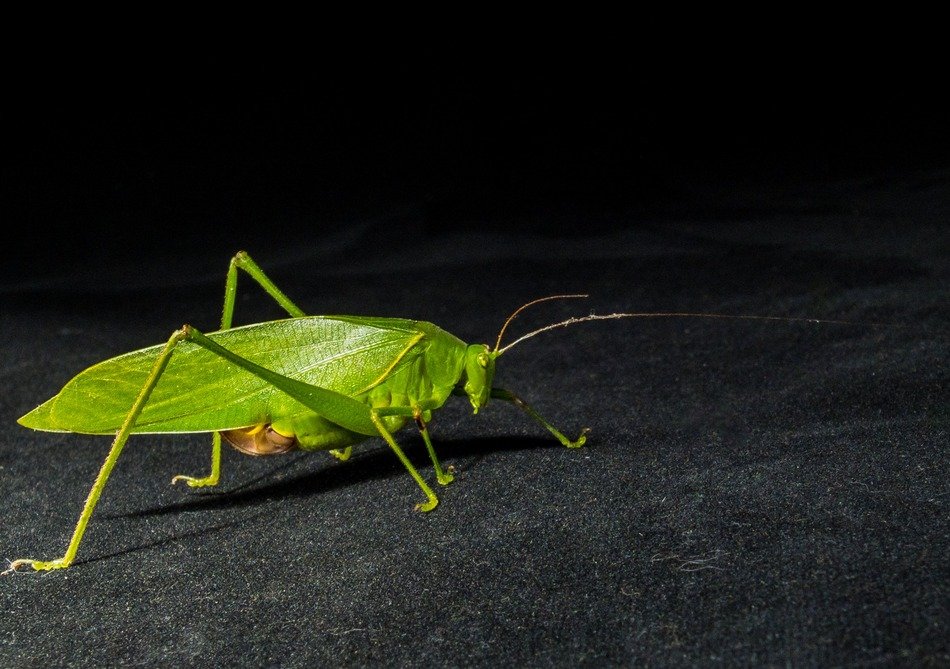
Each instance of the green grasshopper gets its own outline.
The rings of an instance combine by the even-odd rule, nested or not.
[[[501,341],[507,327],[523,309],[543,301],[587,296],[559,295],[537,299],[519,308],[506,320],[492,349],[487,344],[468,344],[431,323],[397,318],[338,316],[308,316],[283,293],[244,251],[233,256],[227,275],[220,331],[206,335],[188,324],[175,331],[166,343],[122,355],[92,366],[73,378],[58,394],[18,420],[21,425],[36,430],[116,436],[88,496],[64,556],[51,562],[16,558],[5,574],[25,565],[37,570],[63,569],[72,565],[90,518],[117,459],[131,434],[182,433],[212,433],[211,472],[203,477],[176,475],[171,482],[183,481],[193,487],[215,486],[220,478],[222,437],[238,450],[251,455],[270,455],[294,450],[327,450],[342,461],[349,457],[353,445],[375,436],[383,438],[427,497],[415,509],[430,512],[439,500],[392,436],[412,419],[420,432],[440,486],[451,483],[454,475],[441,467],[426,426],[451,395],[466,396],[477,414],[492,398],[513,403],[545,427],[563,445],[574,449],[586,443],[585,428],[575,440],[569,439],[513,392],[493,386],[496,359],[515,345],[544,331],[588,321],[620,318],[687,316],[793,321],[814,319],[679,313],[619,313],[572,318],[537,329],[502,347]],[[285,309],[292,318],[232,328],[239,269],[244,271]]]
[[[8,572],[29,564],[34,570],[66,569],[74,560],[87,525],[113,467],[131,434],[212,432],[211,473],[205,477],[175,476],[171,483],[182,481],[193,487],[215,486],[220,478],[222,436],[235,448],[250,455],[270,455],[294,450],[327,450],[343,461],[349,457],[353,445],[372,437],[383,438],[427,497],[416,509],[431,512],[439,500],[392,436],[412,418],[422,436],[440,485],[452,483],[453,474],[441,467],[427,429],[432,414],[452,395],[466,395],[476,413],[493,398],[514,403],[542,424],[565,446],[578,447],[586,443],[584,434],[571,441],[514,393],[492,386],[496,359],[509,347],[499,348],[504,327],[493,350],[483,344],[470,345],[430,323],[405,319],[344,316],[308,316],[283,293],[245,252],[237,253],[229,265],[220,331],[206,335],[188,324],[175,331],[166,343],[112,358],[87,369],[71,380],[59,393],[17,421],[30,429],[116,436],[87,499],[64,556],[53,561],[14,559]],[[239,268],[248,274],[289,313],[292,318],[232,328]]]

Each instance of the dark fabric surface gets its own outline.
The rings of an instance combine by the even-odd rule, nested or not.
[[[568,451],[514,407],[496,401],[474,417],[465,400],[452,400],[431,423],[436,449],[457,474],[431,514],[412,511],[422,493],[381,440],[366,442],[343,464],[322,453],[255,459],[225,450],[221,486],[202,492],[168,485],[173,474],[205,472],[211,440],[202,435],[134,437],[113,472],[73,566],[65,571],[0,577],[0,663],[4,666],[634,666],[911,666],[948,664],[947,384],[948,186],[945,133],[934,136],[927,116],[915,128],[862,116],[842,140],[818,113],[806,128],[762,134],[728,125],[728,139],[697,130],[677,136],[662,107],[645,108],[638,131],[623,134],[632,104],[614,114],[581,116],[589,129],[556,134],[572,114],[530,122],[550,99],[514,86],[471,112],[468,89],[426,98],[434,129],[419,121],[402,137],[398,126],[413,115],[397,105],[369,136],[343,122],[362,99],[321,116],[339,131],[322,145],[316,129],[294,144],[316,92],[263,109],[289,119],[286,137],[260,117],[216,117],[221,84],[175,122],[194,131],[167,149],[158,111],[133,110],[117,129],[90,111],[78,115],[34,157],[20,142],[4,205],[21,230],[2,276],[0,480],[5,493],[0,558],[61,556],[110,439],[32,432],[14,422],[84,367],[116,354],[164,341],[182,322],[215,329],[229,255],[245,247],[298,305],[311,312],[398,316],[429,320],[468,341],[492,343],[507,314],[526,301],[554,293],[589,292],[589,300],[541,304],[515,321],[513,334],[579,313],[689,311],[850,320],[857,325],[679,319],[589,323],[540,335],[499,358],[497,379],[571,436],[589,426],[588,446]],[[239,288],[236,323],[281,317],[279,309],[245,277]],[[434,479],[420,438],[408,428],[398,438],[428,481]]]

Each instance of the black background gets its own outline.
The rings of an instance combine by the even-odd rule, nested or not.
[[[114,264],[116,256],[152,258],[206,251],[229,253],[236,244],[275,249],[312,247],[354,219],[411,218],[382,226],[398,240],[437,236],[460,228],[494,233],[515,228],[568,237],[631,225],[630,212],[642,220],[677,216],[730,218],[742,204],[725,198],[754,189],[765,196],[745,204],[745,211],[768,206],[767,196],[850,178],[887,177],[946,164],[949,139],[940,87],[930,86],[924,56],[901,59],[865,52],[827,60],[800,52],[778,59],[754,44],[730,57],[702,49],[680,54],[671,45],[663,52],[644,47],[558,55],[542,52],[519,58],[440,58],[438,50],[400,58],[356,53],[333,57],[330,49],[155,51],[130,55],[99,48],[25,53],[9,74],[3,183],[7,215],[18,230],[3,274],[53,275],[61,265]],[[340,259],[355,266],[365,258]]]
[[[343,466],[318,455],[258,461],[226,452],[221,491],[198,493],[165,485],[170,475],[206,467],[206,438],[166,436],[134,439],[109,483],[74,567],[62,573],[3,576],[2,664],[408,665],[903,665],[947,662],[946,365],[947,214],[950,141],[940,86],[920,59],[849,51],[836,58],[764,54],[760,44],[726,58],[701,48],[687,54],[671,43],[660,49],[452,58],[439,49],[417,53],[276,49],[174,50],[40,49],[20,54],[6,84],[2,186],[6,252],[0,270],[3,312],[3,424],[10,426],[0,454],[6,498],[2,557],[58,556],[108,446],[108,439],[27,432],[13,423],[87,364],[162,340],[184,321],[214,329],[228,258],[244,247],[306,311],[418,317],[435,322],[469,341],[492,340],[506,314],[531,298],[558,292],[590,292],[590,304],[548,305],[522,328],[587,311],[705,311],[895,323],[895,327],[628,320],[555,333],[501,359],[499,377],[567,432],[592,427],[589,447],[567,452],[511,408],[494,406],[474,419],[462,404],[444,410],[434,426],[437,449],[459,475],[432,515],[411,513],[419,493],[386,448],[372,441]],[[245,280],[236,321],[276,319],[281,313]],[[407,432],[400,438],[428,477],[421,441]]]

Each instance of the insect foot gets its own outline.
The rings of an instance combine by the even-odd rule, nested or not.
[[[24,566],[30,566],[36,571],[43,571],[57,569],[65,569],[72,563],[64,558],[61,559],[44,562],[31,559],[17,559],[10,562],[9,568],[0,575],[4,575],[18,572],[18,568]]]
[[[176,475],[171,479],[171,484],[174,485],[179,481],[184,481],[189,487],[196,488],[214,486],[218,484],[218,477],[213,475],[207,477],[199,478],[183,475]]]
[[[340,461],[343,462],[349,459],[351,455],[352,451],[352,447],[347,447],[342,449],[330,449],[330,454]]]
[[[453,482],[455,478],[454,476],[455,468],[453,465],[449,465],[444,472],[437,472],[437,480],[440,485],[447,485]]]
[[[590,428],[583,428],[579,436],[576,440],[572,441],[568,440],[565,444],[568,448],[578,448],[582,446],[586,443],[586,435],[590,432]]]
[[[428,501],[424,503],[420,503],[415,505],[414,510],[423,512],[427,512],[431,511],[438,505],[439,501],[434,495]]]

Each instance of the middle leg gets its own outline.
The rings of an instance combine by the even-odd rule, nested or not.
[[[426,411],[420,406],[413,407],[389,407],[377,409],[378,416],[403,416],[412,417],[416,424],[424,441],[430,458],[433,463],[437,480],[440,485],[447,485],[453,481],[454,477],[451,467],[444,471],[437,456],[429,434],[425,417]]]

